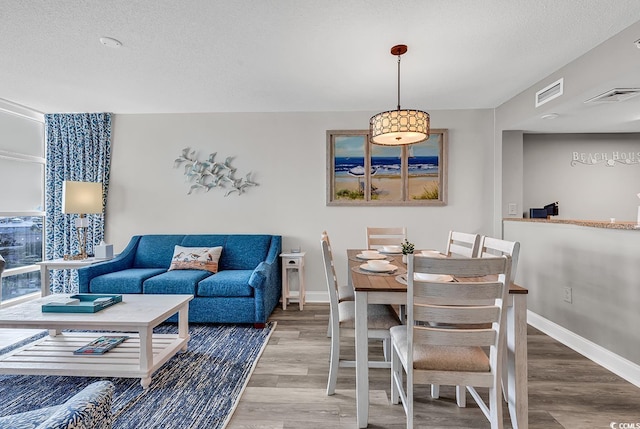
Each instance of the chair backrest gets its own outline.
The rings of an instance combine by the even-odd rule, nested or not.
[[[509,241],[486,236],[481,236],[480,243],[478,250],[477,257],[487,257],[507,255],[511,257],[512,264],[511,267],[511,282],[514,282],[517,270],[519,256],[520,244],[519,242]]]
[[[401,245],[407,237],[407,231],[406,227],[366,227],[367,249],[379,249],[386,245]]]
[[[408,287],[407,321],[409,356],[413,356],[413,343],[422,343],[434,346],[473,347],[490,347],[491,372],[498,368],[497,360],[504,346],[504,328],[506,321],[505,303],[508,290],[508,281],[510,274],[511,261],[509,256],[478,258],[425,258],[408,255],[407,281]],[[451,283],[450,278],[435,275],[451,275],[456,280]],[[420,277],[420,273],[429,274],[429,277]],[[418,273],[418,281],[413,277]]]
[[[467,233],[456,231],[450,231],[449,234],[445,254],[448,256],[462,256],[470,258],[475,257],[478,251],[480,239],[480,235]]]
[[[328,235],[325,230],[321,235],[321,245],[327,286],[329,294],[331,315],[332,319],[338,317],[338,288],[339,288],[332,255],[332,252]]]
[[[1,254],[0,256],[0,291],[2,291],[2,274],[4,270],[5,266],[5,261]]]

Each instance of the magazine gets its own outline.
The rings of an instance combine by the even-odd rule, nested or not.
[[[127,336],[101,336],[82,347],[74,351],[74,354],[79,355],[102,355],[123,342],[130,337]]]

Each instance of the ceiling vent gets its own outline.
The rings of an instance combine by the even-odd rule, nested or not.
[[[536,108],[562,95],[563,93],[563,78],[562,78],[535,93],[535,106]]]
[[[607,103],[620,102],[636,96],[640,94],[640,88],[615,88],[583,102],[586,103]]]

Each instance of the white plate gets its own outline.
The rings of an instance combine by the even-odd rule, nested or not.
[[[428,257],[435,258],[443,258],[446,256],[445,255],[436,250],[425,250],[420,253],[415,255],[418,256]]]
[[[440,275],[424,273],[414,273],[414,280],[423,281],[449,282],[453,281],[453,280],[452,276],[448,275]]]
[[[399,255],[403,253],[401,251],[397,252],[387,252],[383,250],[379,250],[379,253],[391,255]]]
[[[421,273],[414,273],[414,280],[425,281],[453,282],[452,276],[448,275],[437,275]],[[406,274],[402,274],[397,276],[396,278],[399,282],[403,284],[407,284]]]
[[[373,272],[383,272],[381,273],[391,272],[395,271],[399,267],[389,264],[387,266],[380,268],[374,268],[367,264],[363,264],[359,267],[363,270]]]
[[[371,257],[363,254],[357,254],[356,257],[360,259],[367,260],[377,260],[386,259],[386,256],[384,255],[379,254]]]

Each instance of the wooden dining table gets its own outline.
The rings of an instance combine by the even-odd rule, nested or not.
[[[390,263],[398,268],[394,273],[376,273],[363,270],[359,267],[367,261],[356,256],[363,250],[359,249],[347,249],[349,280],[355,292],[356,389],[357,421],[358,428],[366,428],[368,424],[369,398],[367,314],[369,304],[407,304],[407,286],[396,279],[398,275],[406,273],[406,264],[402,262],[402,255],[387,255]],[[527,344],[527,323],[526,319],[528,290],[512,283],[509,289],[509,299],[507,303],[507,325],[506,334],[507,356],[507,381],[503,384],[513,429],[528,429]]]

